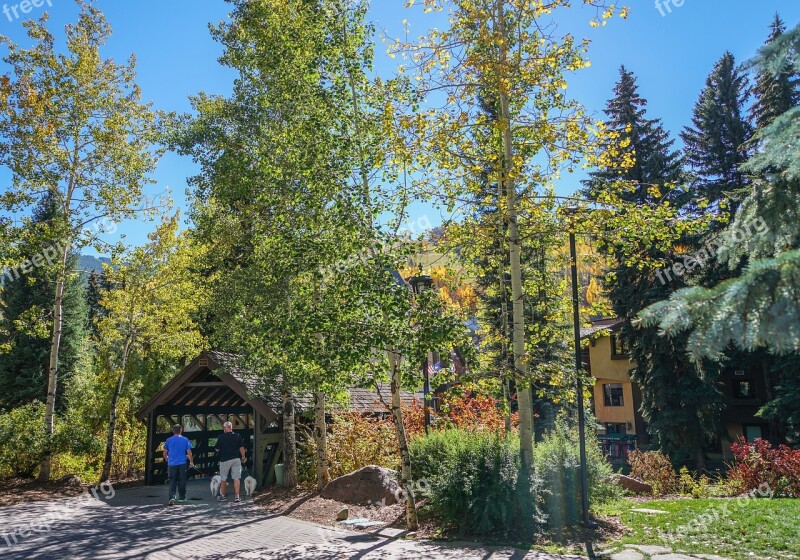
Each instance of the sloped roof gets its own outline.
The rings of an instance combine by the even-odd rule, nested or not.
[[[150,412],[160,405],[166,404],[215,406],[220,405],[250,405],[258,409],[265,418],[277,421],[282,405],[282,396],[275,383],[269,383],[246,368],[240,355],[213,350],[202,353],[171,380],[134,414],[143,421]],[[350,411],[362,413],[385,413],[391,397],[390,383],[379,383],[368,388],[355,387],[348,389]],[[314,402],[311,393],[294,393],[296,412],[301,413],[313,410]],[[416,396],[410,391],[401,391],[401,404],[410,406]]]
[[[580,329],[581,338],[587,338],[603,330],[614,331],[618,330],[621,325],[624,321],[624,319],[616,318],[608,318],[606,319],[601,319],[593,321],[591,327],[585,327]]]
[[[276,421],[278,416],[274,408],[254,394],[241,379],[228,371],[208,353],[204,352],[186,366],[134,414],[139,420],[143,420],[160,405],[167,405],[185,407],[225,407],[250,405],[269,421]]]
[[[380,413],[387,412],[387,406],[383,403],[390,403],[391,395],[391,388],[389,383],[378,383],[376,388],[349,388],[350,410],[361,413]],[[413,402],[415,396],[412,392],[406,391],[400,391],[401,405],[410,406]]]
[[[243,363],[244,359],[241,355],[214,350],[206,352],[220,367],[224,371],[232,376],[245,386],[250,394],[260,399],[276,410],[282,410],[282,396],[275,384],[269,384],[249,370],[244,367]],[[296,409],[301,412],[313,409],[313,396],[309,394],[296,394],[294,396]]]

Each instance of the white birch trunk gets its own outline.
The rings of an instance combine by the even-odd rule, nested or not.
[[[388,350],[388,355],[391,372],[391,410],[395,427],[399,452],[401,457],[401,469],[399,483],[404,492],[406,511],[407,528],[413,531],[418,529],[418,517],[413,489],[412,466],[410,453],[407,442],[403,416],[402,412],[400,391],[402,386],[401,371],[401,357],[394,352]]]
[[[503,140],[503,178],[506,196],[512,293],[513,345],[515,375],[517,382],[517,391],[520,421],[520,440],[522,467],[530,474],[533,470],[533,413],[529,382],[526,377],[524,298],[521,265],[521,245],[518,222],[516,183],[513,176],[513,141],[511,127],[510,102],[507,89],[503,84],[499,88],[500,118]],[[503,1],[497,0],[496,5],[497,26],[504,37],[507,33]],[[507,56],[505,51],[509,41],[505,41],[501,47],[501,62],[506,62]]]
[[[296,444],[295,421],[295,415],[293,395],[291,389],[285,388],[283,394],[283,416],[284,438],[284,486],[289,488],[297,486],[297,465]]]
[[[328,483],[330,479],[327,456],[327,427],[325,413],[325,393],[318,391],[314,393],[315,413],[315,424],[314,435],[316,447],[317,485],[317,490],[322,490]]]
[[[51,442],[54,432],[54,422],[58,375],[58,359],[62,335],[63,311],[63,303],[68,261],[71,244],[68,240],[62,249],[61,262],[61,267],[57,281],[53,310],[53,323],[48,371],[48,379],[44,427],[47,443],[40,467],[39,482],[49,482],[52,465],[52,451]]]

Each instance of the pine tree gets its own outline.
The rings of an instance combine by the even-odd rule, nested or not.
[[[800,103],[800,71],[786,59],[778,69],[763,69],[758,72],[756,83],[753,89],[756,99],[751,109],[751,115],[758,129],[762,129],[771,124],[775,119]],[[786,25],[777,13],[772,23],[770,34],[766,42],[767,46],[774,44],[776,40],[786,33]]]
[[[800,352],[800,202],[800,157],[796,145],[800,130],[800,111],[797,80],[793,79],[800,71],[800,27],[779,36],[782,25],[776,18],[771,38],[753,63],[758,66],[759,85],[756,89],[758,110],[754,112],[759,125],[754,141],[760,146],[745,164],[744,171],[756,178],[752,193],[743,200],[734,221],[725,232],[725,245],[722,250],[731,267],[737,267],[744,258],[749,263],[739,275],[711,288],[695,287],[675,293],[669,300],[654,305],[641,313],[642,324],[648,327],[658,327],[671,337],[684,337],[689,332],[688,348],[694,361],[721,357],[732,345],[745,352],[763,348],[780,357],[772,368],[780,375],[774,398],[763,410],[767,417],[778,417],[788,422],[796,435],[800,435],[800,403],[791,397],[800,393],[800,377],[797,357]],[[778,113],[778,107],[789,107],[783,114]],[[771,77],[773,85],[766,87]]]
[[[720,433],[719,414],[722,407],[722,396],[715,386],[717,371],[711,364],[695,365],[685,358],[685,339],[663,339],[656,328],[638,329],[631,322],[641,310],[654,303],[668,298],[671,290],[684,286],[677,277],[673,283],[663,284],[657,280],[654,270],[631,263],[617,247],[605,246],[615,263],[607,278],[605,287],[615,313],[625,320],[619,335],[629,349],[631,360],[637,364],[632,373],[632,380],[640,385],[643,397],[643,413],[648,422],[648,429],[662,450],[668,453],[678,462],[695,458],[698,469],[705,467],[705,451]],[[623,196],[627,201],[642,204],[654,203],[662,186],[680,183],[684,176],[680,154],[672,149],[673,142],[658,119],[648,119],[645,108],[647,103],[639,94],[634,75],[622,67],[614,96],[607,105],[608,129],[618,134],[620,145],[625,148],[606,168],[596,171],[586,183],[587,195],[597,197],[621,182],[629,188]],[[678,256],[646,247],[641,249],[650,257],[668,262],[679,260]],[[682,192],[672,188],[669,195],[678,200],[682,198]],[[632,154],[635,158],[632,166],[623,160]]]
[[[685,159],[694,175],[691,192],[691,206],[698,207],[698,201],[704,201],[725,217],[735,214],[735,205],[728,212],[719,204],[749,185],[741,167],[748,157],[749,150],[746,145],[752,135],[752,126],[745,114],[745,108],[749,95],[747,76],[737,68],[734,56],[727,51],[717,63],[706,81],[705,87],[696,103],[691,127],[687,127],[681,135],[685,146]]]
[[[620,70],[620,78],[614,89],[614,97],[610,99],[605,110],[608,128],[620,135],[619,144],[625,146],[623,153],[619,158],[619,165],[597,170],[586,184],[585,191],[592,199],[607,186],[609,182],[624,181],[631,183],[632,191],[623,198],[631,202],[643,202],[649,200],[648,187],[652,185],[662,185],[666,183],[678,183],[683,179],[682,163],[680,153],[673,149],[674,142],[663,128],[660,119],[648,119],[646,113],[647,100],[639,95],[635,76],[623,66]],[[624,166],[622,161],[625,154],[632,154],[636,157],[632,167]]]
[[[46,397],[47,375],[50,348],[51,310],[55,281],[54,271],[45,264],[32,268],[29,273],[16,278],[6,277],[2,300],[2,320],[8,333],[6,341],[12,346],[8,353],[0,354],[0,407],[13,407],[28,403],[35,399],[44,401]],[[59,361],[63,368],[65,383],[74,375],[86,341],[88,309],[83,281],[77,273],[69,276],[64,305],[63,342],[59,353]],[[33,260],[37,255],[46,255],[60,241],[52,236],[49,226],[57,210],[51,197],[45,196],[35,210],[19,252],[23,259]],[[78,263],[78,254],[70,256],[70,266],[73,271]],[[57,405],[61,410],[65,404],[63,396],[59,395]]]

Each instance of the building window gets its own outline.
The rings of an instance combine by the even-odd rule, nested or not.
[[[622,384],[603,384],[604,402],[605,406],[614,407],[620,407],[624,405],[623,396],[623,388]]]
[[[763,438],[763,433],[761,425],[746,425],[744,427],[745,437],[748,443],[752,443],[758,438]]]
[[[605,423],[606,431],[606,435],[627,435],[627,425],[618,423]]]
[[[616,335],[611,335],[610,339],[611,343],[611,355],[612,359],[628,359],[628,351],[626,346],[621,338]]]
[[[755,391],[754,384],[752,380],[733,380],[733,394],[734,398],[741,399],[750,399],[755,398]]]

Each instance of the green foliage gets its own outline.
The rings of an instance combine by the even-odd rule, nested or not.
[[[680,482],[678,476],[675,472],[670,458],[665,454],[653,451],[637,451],[630,452],[627,459],[631,467],[631,476],[645,482],[653,487],[653,495],[661,496],[678,492]]]
[[[528,533],[544,524],[562,527],[580,522],[581,514],[579,446],[576,431],[569,431],[560,425],[534,447],[535,480],[531,481],[535,493],[526,497],[523,490],[526,486],[520,479],[519,439],[510,436],[454,430],[438,431],[411,441],[416,481],[425,479],[430,487],[430,512],[440,520],[466,533]],[[589,490],[590,502],[595,505],[620,496],[620,492],[611,479],[613,471],[596,444],[589,440],[587,447]]]
[[[36,472],[47,447],[47,437],[39,427],[43,423],[45,414],[45,405],[37,400],[0,414],[0,436],[4,444],[0,447],[0,477],[11,476],[32,477]],[[77,415],[68,412],[64,417],[59,418],[51,442],[51,447],[55,454],[55,473],[62,475],[73,474],[83,477],[96,473],[102,449],[102,442],[95,431]]]
[[[758,69],[756,83],[753,89],[756,99],[751,109],[751,115],[759,129],[764,129],[770,125],[778,118],[800,103],[800,74],[796,65],[792,65],[791,60],[782,55],[781,51],[786,52],[787,46],[797,52],[798,47],[790,44],[798,38],[786,34],[786,24],[777,13],[770,27],[770,33],[766,43],[767,47],[759,58],[761,65]]]
[[[352,472],[368,465],[378,465],[395,470],[399,469],[399,459],[397,451],[396,434],[391,420],[381,420],[367,417],[357,412],[349,412],[335,415],[328,425],[328,465],[330,477],[335,478]],[[298,479],[311,484],[316,481],[316,468],[314,462],[316,447],[314,438],[307,435],[299,445],[298,470]]]
[[[734,222],[726,231],[727,239],[723,253],[734,268],[745,257],[750,262],[741,275],[711,288],[696,287],[677,292],[667,301],[660,302],[641,313],[642,324],[647,327],[657,327],[671,336],[680,336],[687,332],[691,333],[688,348],[694,361],[709,357],[718,359],[731,344],[748,352],[763,347],[778,355],[800,352],[800,312],[797,288],[800,275],[800,213],[800,158],[796,149],[796,139],[800,130],[800,82],[794,78],[786,80],[786,73],[796,77],[800,66],[796,54],[800,46],[800,26],[784,35],[773,34],[770,44],[763,49],[756,60],[762,79],[769,78],[768,88],[757,89],[757,98],[764,99],[768,91],[786,88],[776,106],[785,109],[780,115],[763,113],[756,139],[760,148],[747,163],[744,170],[758,176],[754,191],[743,200]],[[797,376],[790,376],[785,385],[797,385]],[[784,411],[786,415],[797,415],[797,407]],[[740,235],[741,231],[749,231],[752,235]]]
[[[633,323],[638,313],[650,305],[667,299],[672,290],[686,284],[679,277],[666,284],[657,278],[658,267],[682,261],[675,245],[685,241],[686,234],[698,226],[697,220],[675,215],[667,228],[664,221],[650,221],[685,201],[686,192],[680,154],[672,149],[673,142],[659,120],[649,118],[645,109],[647,102],[639,93],[634,75],[622,67],[620,79],[606,108],[608,130],[614,132],[605,149],[611,154],[600,161],[600,166],[586,183],[585,193],[599,202],[614,202],[621,220],[632,220],[632,226],[616,221],[598,224],[602,233],[600,246],[613,262],[605,280],[605,288],[616,315],[624,320],[619,335],[630,350],[630,359],[637,365],[630,376],[642,389],[642,410],[650,432],[662,450],[682,459],[696,459],[702,464],[704,450],[712,445],[723,431],[719,418],[725,400],[716,385],[720,369],[712,362],[693,364],[686,356],[686,336],[664,340],[657,328],[636,328]]]
[[[29,403],[0,414],[0,439],[3,443],[0,447],[0,476],[12,476],[31,477],[35,474],[46,448],[46,437],[43,431],[37,428],[44,422],[45,412],[45,405],[37,401]]]
[[[685,146],[685,158],[693,175],[691,197],[688,206],[694,210],[705,209],[708,205],[717,215],[723,226],[735,212],[735,205],[728,210],[727,199],[748,186],[748,181],[742,170],[742,166],[750,154],[750,147],[746,145],[753,133],[753,128],[745,114],[745,109],[749,96],[749,85],[747,77],[736,64],[734,56],[727,51],[716,64],[706,81],[706,85],[695,105],[691,127],[687,127],[681,135]]]
[[[543,508],[550,526],[559,527],[573,525],[580,522],[582,516],[579,443],[577,430],[567,430],[562,423],[557,422],[555,429],[548,433],[535,447],[535,468],[544,491]],[[586,448],[587,456],[587,471],[589,486],[589,498],[591,507],[622,496],[619,488],[612,480],[613,470],[610,464],[604,457],[598,444],[589,434]]]
[[[693,475],[685,465],[678,472],[680,493],[683,495],[690,496],[696,499],[711,497],[713,493],[712,488],[712,481],[707,475],[703,474],[698,478]]]
[[[444,524],[457,528],[460,532],[477,534],[496,533],[506,534],[527,533],[543,519],[538,515],[533,515],[521,516],[524,509],[536,500],[532,495],[520,496],[519,491],[525,485],[520,483],[519,443],[517,438],[499,436],[495,434],[471,433],[460,430],[447,430],[412,440],[410,446],[416,481],[426,481],[430,491],[429,507],[432,514]]]
[[[52,195],[44,195],[34,210],[32,217],[19,232],[21,237],[16,248],[21,262],[38,258],[42,265],[33,267],[30,272],[14,279],[13,275],[3,278],[3,288],[0,298],[2,309],[0,320],[0,347],[7,344],[8,351],[0,353],[0,407],[14,407],[36,400],[44,401],[46,397],[47,375],[52,329],[52,313],[56,270],[42,256],[58,261],[52,257],[63,242],[53,232],[53,221],[58,212]],[[62,338],[59,355],[61,383],[67,383],[75,375],[87,350],[87,316],[88,312],[82,275],[74,271],[78,262],[78,253],[73,253],[67,262],[71,272],[67,280],[63,304]],[[64,410],[65,400],[59,393],[56,403],[59,410]]]

